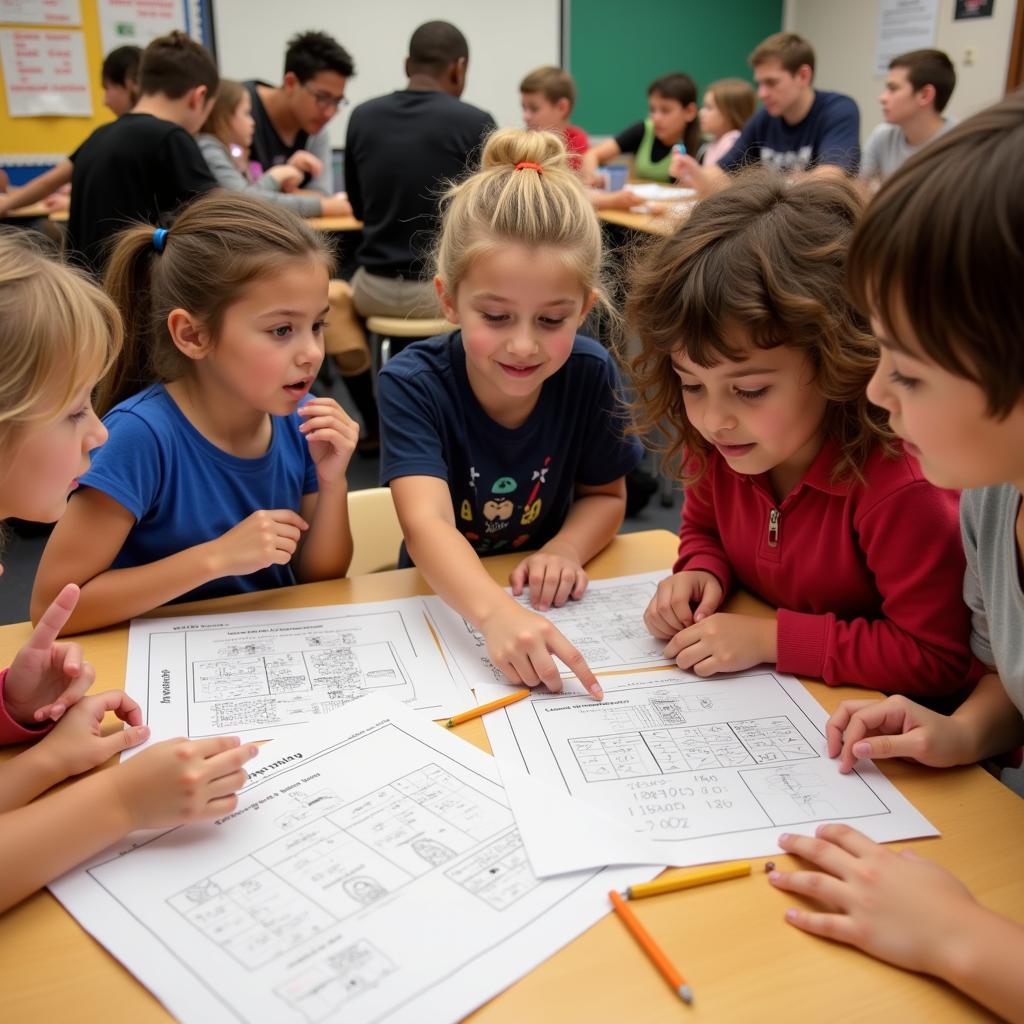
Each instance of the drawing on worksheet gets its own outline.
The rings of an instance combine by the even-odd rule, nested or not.
[[[824,738],[825,713],[795,679],[759,670],[709,681],[675,670],[624,675],[605,680],[605,701],[598,703],[578,692],[556,694],[541,692],[484,718],[488,736],[503,773],[525,771],[545,786],[586,803],[641,841],[633,846],[637,861],[660,859],[683,864],[776,852],[779,827],[812,827],[827,820],[849,821],[881,841],[935,832],[873,766],[863,765],[849,775],[840,775],[835,762],[826,757]],[[534,864],[563,863],[574,841],[558,823],[562,808],[553,805],[548,827],[522,828]],[[478,701],[490,700],[500,687],[478,687]],[[530,820],[537,821],[535,800]]]
[[[350,703],[344,716],[294,730],[254,761],[236,809],[215,822],[187,826],[125,842],[54,884],[54,892],[72,914],[151,989],[175,1017],[186,1022],[218,1020],[304,1024],[457,1020],[544,959],[607,912],[606,892],[625,883],[625,872],[602,868],[545,881],[535,876],[490,757],[383,697],[367,696]]]
[[[643,622],[643,614],[666,572],[654,572],[591,582],[582,598],[543,613],[583,655],[592,671],[609,671],[643,668],[673,664],[662,655],[666,643],[650,635]],[[449,660],[464,676],[471,686],[504,681],[503,673],[488,659],[484,636],[437,597],[426,598],[432,620],[449,656]],[[528,595],[516,599],[525,607],[530,607]]]
[[[327,715],[367,692],[384,693],[434,718],[453,713],[473,703],[467,686],[449,671],[426,620],[421,598],[374,604],[192,618],[135,620],[131,625],[126,691],[143,705],[155,740],[183,734],[195,738],[227,733],[266,740],[278,730]]]

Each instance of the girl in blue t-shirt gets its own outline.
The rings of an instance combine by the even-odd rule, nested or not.
[[[293,215],[245,195],[217,194],[195,200],[168,230],[138,226],[121,233],[107,270],[106,285],[125,319],[126,345],[101,387],[97,404],[110,434],[46,547],[33,592],[32,613],[36,618],[68,579],[83,589],[69,629],[90,630],[135,616],[172,600],[209,597],[344,576],[353,551],[347,513],[346,471],[359,430],[333,399],[308,397],[324,356],[323,331],[332,258],[322,238]]]
[[[602,254],[600,226],[557,135],[506,129],[488,138],[479,172],[448,192],[437,254],[436,287],[446,318],[460,330],[410,346],[388,363],[381,375],[382,481],[390,484],[409,554],[437,593],[483,633],[492,662],[515,682],[560,688],[560,676],[550,654],[555,653],[598,698],[602,692],[582,656],[550,622],[510,597],[481,566],[477,555],[539,548],[519,563],[509,578],[516,596],[528,589],[532,605],[542,611],[582,596],[588,581],[583,565],[613,539],[625,512],[625,476],[642,457],[637,441],[625,438],[615,363],[598,343],[575,334],[597,298]]]

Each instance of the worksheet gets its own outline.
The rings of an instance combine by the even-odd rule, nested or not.
[[[652,878],[661,868],[599,869],[542,881],[532,872],[491,757],[383,696],[369,695],[349,703],[343,715],[289,731],[260,750],[235,810],[219,819],[154,833],[138,833],[50,885],[54,894],[71,914],[158,998],[177,1020],[199,1024],[228,1021],[277,1024],[457,1021],[561,948],[609,911],[608,890]]]
[[[562,694],[535,691],[530,697],[485,716],[486,729],[534,869],[543,876],[596,863],[660,862],[687,865],[778,853],[777,836],[784,831],[812,832],[821,822],[847,822],[880,842],[938,834],[871,762],[859,762],[852,774],[840,775],[836,762],[827,757],[824,732],[827,715],[796,679],[765,669],[707,680],[673,669],[604,679],[605,699],[597,703],[571,680]],[[510,690],[493,685],[476,690],[481,704]],[[537,799],[540,785],[549,798]]]
[[[673,663],[662,655],[666,642],[650,635],[643,622],[643,614],[661,581],[669,575],[668,568],[648,573],[591,581],[582,598],[543,613],[581,652],[594,672],[644,668]],[[430,615],[453,667],[471,686],[504,681],[506,677],[489,661],[483,636],[438,597],[427,597],[426,601]],[[525,607],[530,608],[528,594],[516,599]]]
[[[260,740],[328,714],[366,692],[385,693],[427,717],[440,718],[466,709],[475,703],[467,685],[449,670],[428,624],[422,597],[368,604],[158,619],[138,619],[131,622],[125,691],[141,704],[154,741],[184,734],[192,739],[226,733]]]

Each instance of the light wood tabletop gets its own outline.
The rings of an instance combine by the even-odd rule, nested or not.
[[[308,218],[307,222],[313,227],[328,232],[348,232],[361,230],[363,222],[351,216],[332,216]]]
[[[13,220],[30,219],[51,218],[52,211],[42,202],[38,202],[16,209],[7,211],[0,220],[6,219]]]
[[[521,1024],[526,1021],[581,1022],[742,1021],[929,1021],[989,1020],[993,1018],[942,982],[884,965],[852,950],[804,935],[783,923],[783,912],[795,900],[773,889],[764,877],[762,857],[749,877],[658,897],[638,904],[637,913],[695,989],[695,1005],[682,1008],[618,921],[609,916],[471,1016],[476,1024]],[[158,1002],[76,924],[46,891],[0,916],[0,989],[4,1021],[131,1022],[145,1024],[170,1020]],[[1019,867],[1024,828],[1024,802],[978,767],[933,771],[902,762],[882,765],[886,774],[943,834],[941,838],[906,843],[956,872],[983,903],[1024,922],[1024,874]],[[285,608],[380,600],[430,593],[418,571],[410,569],[174,607],[162,614]],[[619,536],[588,568],[594,579],[670,567],[677,539],[665,530]],[[98,673],[97,690],[123,686],[126,660],[127,626],[86,634],[81,640]],[[28,623],[0,628],[0,664],[7,664],[30,633]],[[808,690],[827,709],[864,691],[806,683]],[[489,749],[480,719],[460,725],[453,731],[481,748]],[[504,583],[518,556],[501,556],[483,562],[495,578]],[[768,609],[742,594],[733,601],[733,609],[769,614]],[[789,857],[774,857],[780,867],[791,866]]]
[[[607,223],[624,227],[628,229],[646,234],[659,235],[668,235],[673,233],[681,222],[681,218],[671,212],[656,214],[635,212],[631,210],[606,209],[597,211],[599,219]]]

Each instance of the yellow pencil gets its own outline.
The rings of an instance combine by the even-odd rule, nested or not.
[[[448,719],[445,725],[449,728],[461,723],[483,715],[528,697],[531,693],[527,688],[513,693],[488,703],[466,711]]]
[[[751,871],[751,863],[746,861],[714,865],[687,872],[628,887],[622,895],[631,900],[654,896],[715,882],[749,875]]]

